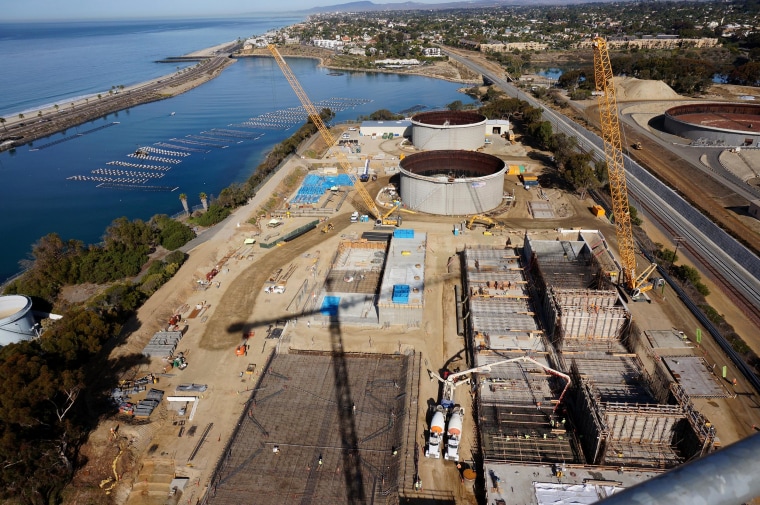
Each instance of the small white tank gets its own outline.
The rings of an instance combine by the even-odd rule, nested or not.
[[[455,409],[452,413],[449,420],[448,425],[448,432],[447,432],[449,436],[458,436],[462,435],[463,413],[461,409]]]
[[[431,426],[430,431],[433,433],[442,434],[444,431],[445,423],[445,419],[444,412],[440,409],[435,412],[431,421]],[[461,422],[460,427],[461,429]]]

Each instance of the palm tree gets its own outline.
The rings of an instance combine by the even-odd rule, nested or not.
[[[42,117],[43,114],[41,110],[39,110],[37,115],[38,117]]]
[[[187,200],[187,196],[184,192],[179,195],[179,199],[181,200],[184,210],[186,214],[189,214],[189,209]]]
[[[59,105],[58,104],[54,104],[54,109],[55,107],[56,113],[59,109]]]
[[[18,114],[19,119],[24,119],[24,117],[25,117],[23,113],[19,113],[19,116]]]
[[[102,94],[98,93],[97,97],[99,98],[97,99],[101,99],[102,98]]]
[[[201,192],[199,195],[204,211],[208,211],[208,202],[207,195],[205,192]]]
[[[5,127],[5,125],[6,119],[4,117],[0,117],[0,124],[2,124],[4,129],[7,131],[7,127]]]

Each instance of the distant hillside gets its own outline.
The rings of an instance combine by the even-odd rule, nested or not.
[[[475,0],[473,1],[466,1],[444,2],[432,4],[411,1],[403,2],[378,4],[371,1],[359,1],[312,8],[305,12],[312,13],[339,12],[395,11],[400,10],[431,10],[484,8],[502,6],[543,5],[553,5],[574,3],[607,2],[612,2],[617,0],[496,0]]]

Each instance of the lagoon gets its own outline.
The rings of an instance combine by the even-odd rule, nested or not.
[[[231,183],[245,181],[272,147],[289,136],[300,124],[286,130],[256,127],[239,127],[241,123],[266,113],[301,106],[273,58],[241,58],[217,78],[195,89],[171,99],[135,107],[35,142],[35,146],[24,146],[0,155],[0,175],[3,181],[4,194],[0,208],[6,217],[0,223],[0,231],[7,239],[0,261],[0,280],[19,271],[18,261],[28,256],[34,242],[46,233],[57,232],[64,239],[77,239],[89,243],[98,243],[107,225],[117,217],[148,219],[156,213],[175,214],[183,209],[177,195],[187,193],[190,205],[199,204],[198,194],[204,192],[212,196]],[[318,67],[315,59],[289,58],[288,63],[313,102],[335,98],[354,98],[359,105],[337,113],[336,122],[351,120],[383,108],[397,112],[410,109],[435,109],[457,100],[469,101],[458,90],[462,85],[425,77],[382,73],[334,72]],[[222,148],[205,146],[206,153],[193,152],[151,185],[177,189],[173,191],[153,191],[104,188],[93,182],[74,181],[66,178],[78,175],[91,175],[92,171],[111,167],[109,160],[135,161],[127,156],[141,146],[149,146],[159,142],[182,145],[170,139],[186,139],[214,128],[233,128],[263,135],[257,139],[241,138]],[[75,136],[113,123],[118,123],[80,136]]]

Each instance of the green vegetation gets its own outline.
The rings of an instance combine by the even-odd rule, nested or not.
[[[35,309],[62,312],[64,317],[48,324],[39,339],[6,346],[0,349],[0,466],[0,500],[5,503],[42,505],[61,502],[63,491],[79,463],[79,449],[100,417],[114,412],[114,404],[102,401],[121,373],[135,365],[141,358],[135,355],[113,363],[106,362],[105,349],[120,333],[123,325],[146,299],[177,272],[186,259],[186,254],[177,249],[195,236],[191,228],[164,215],[156,215],[148,222],[118,218],[106,229],[102,244],[86,246],[78,240],[65,241],[53,233],[41,238],[33,247],[29,270],[6,287],[5,294],[23,294],[33,297]],[[272,172],[306,138],[317,130],[310,121],[292,137],[276,147],[245,184],[234,184],[224,189],[204,214],[189,219],[196,224],[207,226],[220,221],[253,195],[253,188]],[[58,299],[64,286],[91,282],[105,286],[100,293],[84,303],[74,304]],[[149,256],[159,245],[174,252],[148,264]],[[325,110],[322,118],[332,118],[332,112]]]

